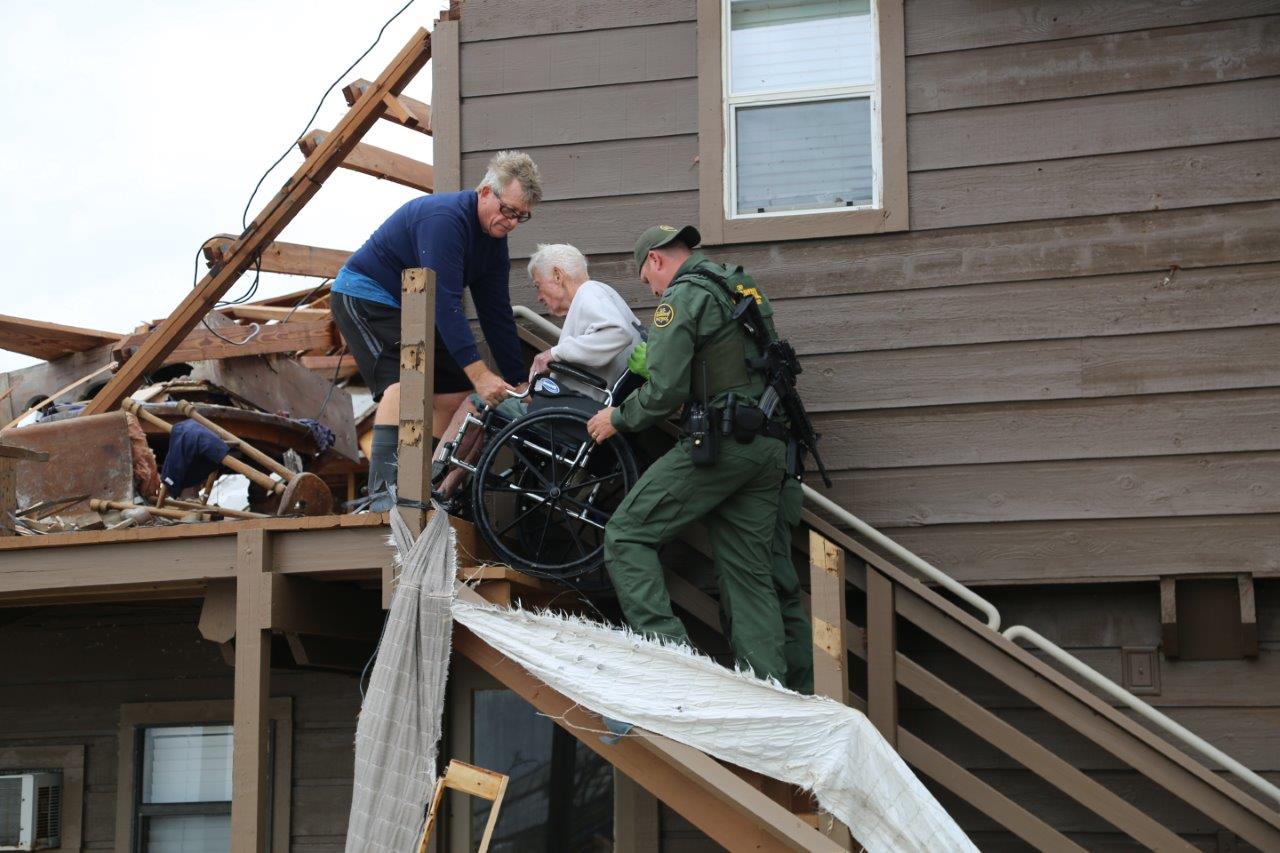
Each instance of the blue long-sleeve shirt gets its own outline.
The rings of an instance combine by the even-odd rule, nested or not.
[[[402,269],[427,266],[436,273],[436,332],[460,367],[481,359],[465,314],[462,298],[464,288],[470,290],[481,327],[501,373],[508,382],[519,383],[526,378],[509,295],[510,263],[506,238],[493,238],[481,228],[477,213],[477,192],[468,191],[415,198],[395,211],[347,261],[346,268],[375,282],[387,298],[377,299],[378,294],[343,288],[341,277],[333,289],[357,298],[369,298],[399,307]]]

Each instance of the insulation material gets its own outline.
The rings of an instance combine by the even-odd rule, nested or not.
[[[452,633],[450,610],[457,567],[453,532],[445,512],[435,512],[421,535],[415,542],[398,512],[391,512],[393,536],[400,558],[400,574],[360,714],[356,736],[354,788],[345,849],[350,853],[400,853],[415,849],[422,830],[425,806],[433,789]]]
[[[651,642],[632,633],[575,618],[454,602],[454,619],[545,683],[592,711],[665,736],[721,759],[814,792],[821,806],[849,826],[858,842],[869,851],[977,851],[974,845],[862,713],[825,697],[804,696],[724,667],[687,649]]]

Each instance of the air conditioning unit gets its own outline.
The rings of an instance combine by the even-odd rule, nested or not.
[[[62,774],[55,772],[37,772],[25,774],[0,775],[0,851],[30,851],[57,848],[60,844]]]

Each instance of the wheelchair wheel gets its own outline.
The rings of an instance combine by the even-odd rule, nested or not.
[[[638,478],[634,454],[621,435],[597,446],[586,434],[587,416],[576,410],[555,408],[536,412],[509,424],[490,439],[477,465],[472,486],[473,519],[482,537],[500,560],[530,574],[566,581],[602,566],[605,524]]]

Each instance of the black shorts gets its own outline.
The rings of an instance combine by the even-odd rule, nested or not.
[[[365,382],[373,393],[374,400],[380,400],[387,387],[399,382],[400,354],[401,312],[399,308],[334,292],[330,304],[334,321]],[[465,373],[452,357],[437,334],[434,338],[433,391],[440,393],[454,393],[472,390],[472,385]]]

